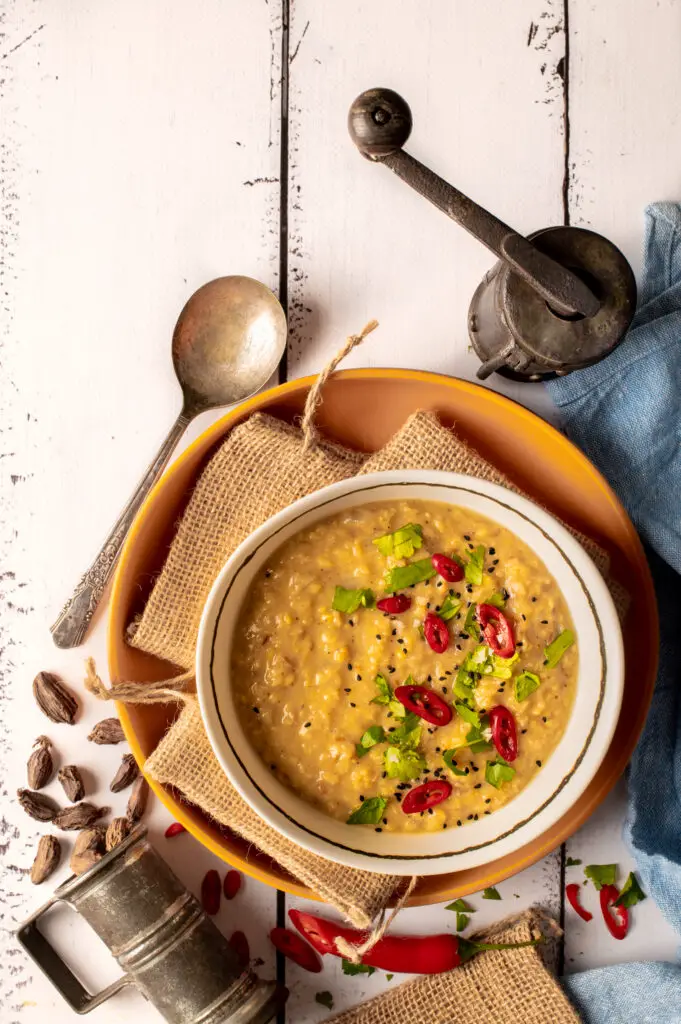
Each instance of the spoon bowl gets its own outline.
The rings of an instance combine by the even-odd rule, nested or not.
[[[275,370],[285,349],[287,334],[286,318],[280,303],[268,287],[251,278],[237,275],[218,278],[202,286],[191,296],[179,316],[172,339],[172,354],[175,371],[184,394],[184,412],[191,417],[201,411],[241,401],[258,391]]]

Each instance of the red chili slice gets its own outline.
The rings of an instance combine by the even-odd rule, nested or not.
[[[424,686],[416,685],[404,685],[395,689],[395,697],[408,710],[416,714],[430,724],[436,726],[445,726],[452,720],[452,709],[438,694]]]
[[[398,594],[384,598],[378,601],[376,605],[377,609],[388,614],[399,614],[409,609],[412,603],[410,598],[405,595]]]
[[[491,709],[488,714],[492,735],[492,740],[500,756],[510,763],[517,758],[518,752],[516,723],[513,715],[506,707],[499,705]]]
[[[464,577],[464,570],[459,564],[449,557],[442,553],[437,553],[432,556],[431,561],[433,566],[438,574],[447,582],[460,582]]]
[[[620,893],[615,885],[603,885],[600,891],[600,901],[601,911],[607,927],[613,937],[619,940],[624,939],[628,931],[629,923],[629,914],[627,908],[615,905],[615,901],[619,898]]]
[[[212,916],[217,914],[220,908],[221,894],[221,882],[217,870],[211,869],[206,874],[203,879],[201,887],[201,900],[203,908],[207,914]]]
[[[187,831],[185,827],[181,823],[177,822],[173,822],[166,829],[164,834],[166,838],[172,838]]]
[[[481,626],[485,641],[496,655],[503,658],[511,658],[515,651],[515,640],[512,626],[505,614],[497,608],[488,604],[478,604],[477,609],[477,615]]]
[[[592,920],[593,916],[589,911],[582,907],[579,901],[580,891],[580,886],[576,883],[571,883],[566,886],[566,895],[570,904],[575,911],[583,920],[587,922]]]
[[[229,900],[233,899],[237,894],[241,887],[242,878],[239,872],[235,870],[231,870],[226,873],[223,885],[223,892],[226,899]]]
[[[452,791],[451,784],[443,780],[433,780],[412,789],[406,793],[401,805],[404,813],[411,814],[423,811],[440,803],[449,797]]]
[[[248,941],[246,935],[241,931],[235,931],[230,937],[228,941],[244,969],[250,963],[250,950]]]
[[[433,651],[437,653],[443,653],[447,650],[450,640],[449,630],[444,620],[431,611],[426,616],[423,627],[425,639]]]
[[[322,969],[321,960],[311,945],[294,932],[286,928],[276,927],[270,931],[270,938],[276,949],[280,951],[283,955],[292,960],[305,970],[314,973],[319,973]]]

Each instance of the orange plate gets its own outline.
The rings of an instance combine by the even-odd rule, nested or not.
[[[428,373],[399,370],[361,369],[338,372],[326,385],[318,422],[324,434],[347,446],[370,453],[385,444],[411,413],[420,409],[431,410],[507,474],[533,498],[601,544],[611,554],[613,573],[633,597],[628,620],[636,623],[636,631],[625,632],[626,676],[623,706],[615,736],[603,764],[579,802],[540,839],[514,853],[479,868],[422,879],[411,902],[424,905],[466,895],[503,880],[545,856],[581,826],[622,775],[642,729],[654,685],[657,664],[658,630],[655,596],[646,560],[634,527],[607,483],[587,458],[562,435],[531,412],[492,391],[465,381]],[[313,378],[303,378],[262,393],[226,415],[192,444],[167,471],[139,512],[125,544],[114,581],[109,626],[109,668],[112,679],[159,680],[175,673],[173,668],[124,644],[125,627],[146,602],[154,576],[162,565],[177,522],[201,468],[232,427],[256,411],[264,411],[290,421],[301,414]],[[172,814],[190,830],[196,838],[225,861],[268,884],[300,896],[315,897],[272,860],[181,801],[171,790],[152,783],[153,789]],[[141,763],[155,748],[173,716],[173,706],[117,706],[132,751]]]

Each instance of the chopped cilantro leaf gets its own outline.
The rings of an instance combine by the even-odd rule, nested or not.
[[[387,593],[392,593],[398,590],[404,589],[414,584],[431,579],[436,573],[430,558],[409,563],[404,566],[395,566],[386,573],[384,587]]]
[[[506,602],[502,593],[500,592],[495,592],[488,598],[483,602],[493,606],[502,611],[505,608]]]
[[[469,608],[465,619],[463,631],[473,637],[474,639],[479,640],[481,636],[480,628],[477,619],[477,605],[473,602]]]
[[[470,552],[469,559],[464,568],[466,581],[470,584],[480,586],[483,581],[485,547],[480,545]]]
[[[456,928],[457,932],[463,931],[467,926],[470,919],[468,915],[464,913],[456,913]]]
[[[445,910],[469,914],[475,912],[474,908],[467,904],[465,900],[460,898],[445,906]]]
[[[476,646],[472,652],[468,654],[463,664],[464,670],[504,680],[510,679],[512,675],[512,666],[518,659],[519,655],[517,651],[511,658],[502,658],[498,656],[487,645],[481,644]]]
[[[646,899],[646,895],[642,890],[634,873],[630,872],[626,880],[618,898],[615,902],[615,906],[620,906],[628,908]]]
[[[515,769],[510,766],[503,758],[499,757],[493,762],[489,761],[486,762],[485,780],[499,790],[503,783],[512,780],[515,774]]]
[[[386,740],[386,736],[383,727],[379,725],[375,725],[367,729],[360,741],[356,746],[356,752],[358,757],[363,757],[373,747],[377,744]]]
[[[458,670],[453,689],[454,695],[462,701],[470,704],[474,704],[474,690],[475,680],[473,674],[462,668]]]
[[[372,966],[361,964],[354,964],[351,962],[344,959],[342,961],[342,970],[345,975],[356,975],[363,974],[370,975],[375,972],[376,968]]]
[[[412,711],[405,713],[402,723],[390,735],[390,742],[398,746],[414,749],[420,741],[422,721],[419,716]]]
[[[452,597],[452,596],[448,594],[437,613],[439,617],[445,621],[449,621],[457,612],[461,606],[461,601]]]
[[[336,586],[332,603],[332,609],[347,614],[351,614],[358,610],[360,606],[368,607],[372,607],[374,603],[374,595],[372,590],[367,588],[362,588],[354,590]]]
[[[481,727],[479,728],[472,726],[466,737],[466,744],[472,753],[475,754],[492,749],[492,745],[485,737],[483,730],[486,726],[486,718],[481,723]]]
[[[388,778],[396,778],[403,782],[408,782],[414,779],[419,778],[426,766],[426,761],[414,749],[407,747],[389,746],[384,752],[384,767]]]
[[[569,856],[566,860],[566,867],[577,866],[582,864],[582,859],[575,859]]]
[[[516,677],[514,684],[514,693],[516,701],[521,702],[525,701],[530,695],[538,689],[541,683],[540,677],[536,674],[529,671],[525,671]]]
[[[483,891],[482,898],[489,900],[501,900],[502,898],[498,891],[495,887],[488,887]]]
[[[409,523],[396,531],[382,536],[372,542],[385,557],[392,556],[396,558],[408,558],[413,556],[414,552],[422,547],[422,527],[417,524]]]
[[[567,629],[560,632],[556,638],[544,650],[546,667],[550,669],[554,668],[559,662],[566,651],[574,644],[575,638],[571,630]]]
[[[616,876],[617,868],[616,864],[599,865],[593,864],[585,867],[584,873],[587,878],[592,880],[596,889],[599,890],[605,885],[614,885]]]
[[[329,1010],[332,1010],[334,1005],[332,993],[328,991],[317,992],[315,996],[315,1001]]]
[[[382,797],[371,797],[360,804],[358,808],[353,811],[347,820],[347,824],[377,824],[383,816],[387,803],[387,799]]]
[[[451,772],[458,776],[465,776],[469,773],[465,770],[460,768],[453,763],[458,751],[455,749],[450,749],[443,752],[443,760]],[[446,909],[451,909],[451,907],[447,907]]]
[[[380,705],[387,705],[389,710],[395,718],[403,718],[406,713],[406,709],[403,704],[395,699],[392,689],[383,675],[380,674],[375,677],[375,683],[379,691],[378,695],[371,700],[370,703]]]
[[[480,718],[478,712],[472,709],[465,704],[457,701],[454,706],[459,716],[467,723],[476,728],[480,728]]]

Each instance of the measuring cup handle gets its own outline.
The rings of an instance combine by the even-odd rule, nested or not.
[[[91,994],[76,977],[58,953],[39,930],[37,924],[40,917],[59,901],[53,897],[22,924],[15,934],[20,944],[76,1013],[84,1014],[96,1008],[131,982],[130,978],[125,974],[106,988],[95,994]]]

